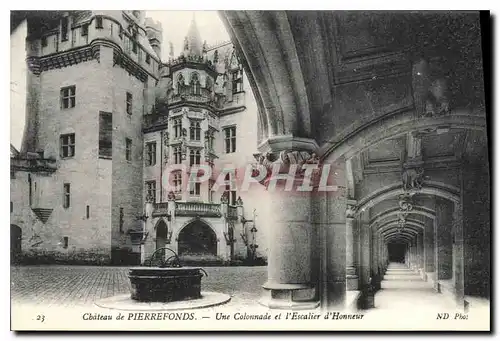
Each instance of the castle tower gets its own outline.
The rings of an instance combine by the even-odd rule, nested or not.
[[[145,28],[143,11],[68,11],[29,19],[26,43],[28,69],[26,126],[22,147],[22,152],[37,152],[45,158],[56,160],[57,170],[50,176],[46,176],[39,183],[36,200],[31,200],[27,211],[40,209],[53,210],[49,220],[41,222],[45,226],[34,225],[34,229],[40,228],[45,235],[43,243],[49,250],[63,253],[85,250],[104,262],[124,260],[123,254],[133,253],[133,243],[127,231],[135,229],[141,223],[136,219],[143,214],[142,190],[143,153],[142,132],[143,115],[151,101],[145,89],[154,87],[158,79],[159,59],[149,42]],[[30,178],[35,182],[38,175],[33,173]]]
[[[149,17],[145,19],[145,26],[148,40],[151,46],[156,53],[157,57],[161,59],[162,58],[161,53],[162,49],[161,48],[162,36],[162,32],[163,32],[161,23],[159,21],[155,21]]]

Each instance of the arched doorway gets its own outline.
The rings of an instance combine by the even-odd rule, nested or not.
[[[156,250],[158,249],[166,246],[167,240],[168,228],[166,224],[163,220],[161,220],[157,223],[156,228]],[[156,259],[161,260],[163,260],[165,256],[165,250],[161,251],[156,252]]]
[[[208,255],[217,255],[217,236],[210,226],[200,220],[197,220],[192,222],[182,229],[178,237],[178,251],[179,255],[195,255],[199,256]]]
[[[16,225],[11,224],[10,226],[11,244],[11,263],[17,263],[20,259],[21,253],[22,231],[20,227]]]

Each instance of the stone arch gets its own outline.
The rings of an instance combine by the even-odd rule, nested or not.
[[[11,255],[11,263],[16,263],[20,260],[22,252],[22,230],[18,225],[12,224],[10,225],[10,229],[11,249],[10,247]]]
[[[164,219],[160,218],[155,225],[154,229],[155,233],[156,243],[156,248],[164,247],[167,243],[168,235],[168,226]]]
[[[221,16],[223,23],[227,29],[248,78],[257,102],[260,128],[259,139],[280,135],[293,136],[310,136],[312,131],[311,116],[306,88],[302,73],[299,60],[295,46],[290,24],[285,13],[277,12],[269,12],[264,15],[242,11],[222,11]],[[276,27],[280,27],[280,37],[268,33],[275,32]],[[287,63],[282,62],[282,55],[288,55]]]
[[[176,235],[176,240],[178,244],[178,253],[180,256],[189,254],[194,255],[210,255],[217,256],[217,249],[219,240],[216,232],[209,223],[202,219],[193,218],[182,226]]]
[[[484,116],[480,116],[468,110],[455,110],[450,115],[435,117],[416,117],[415,111],[409,110],[390,113],[388,113],[378,120],[369,122],[362,126],[354,127],[349,131],[344,133],[340,136],[336,136],[336,141],[344,141],[340,143],[327,142],[320,147],[318,155],[324,160],[324,163],[333,163],[342,156],[349,158],[388,139],[393,139],[412,131],[417,131],[429,129],[435,129],[436,127],[457,128],[473,130],[486,130],[486,120]]]
[[[377,230],[377,233],[381,234],[381,235],[397,229],[398,225],[397,223],[394,223],[386,225],[385,226]],[[409,223],[405,225],[405,230],[408,230],[417,235],[422,228],[423,227],[413,223]]]
[[[198,95],[201,93],[201,88],[200,77],[198,73],[198,72],[195,71],[191,73],[190,78],[189,84],[191,88],[191,94]]]
[[[358,211],[364,211],[369,208],[374,206],[374,205],[387,199],[393,198],[405,193],[405,192],[401,183],[398,183],[386,186],[366,196],[358,201]],[[460,190],[453,186],[440,182],[426,181],[420,190],[411,192],[417,194],[425,194],[437,196],[455,202],[455,203],[460,202]]]
[[[182,72],[181,72],[177,75],[176,86],[177,90],[177,94],[181,94],[181,92],[185,86],[185,80]]]
[[[371,225],[377,224],[381,222],[385,219],[391,216],[396,215],[400,212],[400,209],[396,207],[397,208],[392,208],[380,213],[376,215],[371,219],[370,224]],[[415,214],[419,215],[433,219],[435,219],[435,213],[433,210],[429,209],[424,206],[413,206],[413,209],[407,212],[407,213],[411,214]]]
[[[411,234],[409,231],[395,232],[396,231],[389,233],[382,236],[384,240],[384,241],[388,242],[390,240],[394,237],[401,237],[405,238],[408,242],[410,242],[415,239],[415,235]]]

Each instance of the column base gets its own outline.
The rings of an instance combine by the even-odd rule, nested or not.
[[[356,275],[347,275],[346,278],[346,289],[347,291],[351,291],[360,290],[358,289],[359,285],[359,277]]]
[[[316,298],[316,292],[315,288],[307,284],[285,284],[266,282],[263,286],[265,293],[259,302],[262,305],[272,309],[304,310],[311,310],[319,307],[320,303]]]

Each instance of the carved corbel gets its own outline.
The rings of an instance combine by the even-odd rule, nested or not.
[[[345,214],[346,218],[350,219],[354,219],[356,214],[357,214],[357,207],[355,205],[351,204],[347,204],[346,209],[346,210]]]
[[[415,191],[420,191],[423,185],[424,168],[420,166],[416,166],[409,168],[403,168],[402,175],[403,190],[406,192]]]

